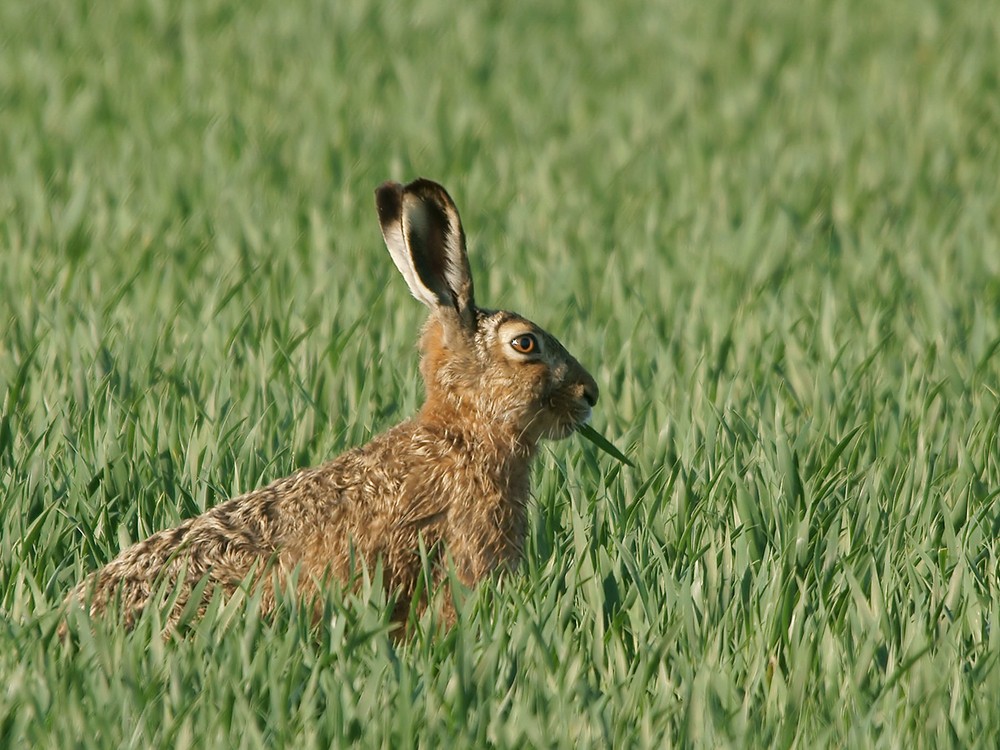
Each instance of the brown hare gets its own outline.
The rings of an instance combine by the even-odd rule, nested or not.
[[[427,397],[418,415],[323,465],[307,469],[229,501],[132,546],[74,588],[67,600],[88,606],[92,617],[116,602],[128,627],[165,582],[176,600],[167,617],[171,627],[194,595],[201,610],[217,588],[228,595],[249,580],[261,589],[264,609],[274,606],[273,586],[296,579],[299,593],[314,597],[330,576],[347,582],[360,566],[381,562],[386,590],[395,595],[394,621],[404,621],[415,596],[426,550],[439,583],[452,563],[457,577],[468,587],[495,571],[514,567],[521,558],[526,526],[530,463],[541,438],[564,439],[587,421],[599,395],[594,378],[552,336],[514,312],[482,310],[475,303],[463,229],[455,205],[443,187],[421,178],[405,186],[387,181],[375,193],[378,216],[389,253],[413,295],[430,310],[420,341],[421,369]],[[445,596],[445,620],[455,617]]]

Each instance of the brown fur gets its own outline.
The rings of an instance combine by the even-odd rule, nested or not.
[[[419,180],[405,187],[388,183],[378,192],[378,207],[387,244],[412,291],[432,309],[421,338],[421,370],[426,386],[426,400],[418,415],[321,466],[306,469],[232,500],[134,545],[75,587],[68,599],[87,603],[93,616],[117,600],[129,627],[164,580],[173,585],[177,600],[168,616],[173,625],[200,581],[204,581],[202,609],[215,589],[231,595],[247,578],[262,591],[264,610],[274,606],[273,585],[296,570],[299,593],[317,594],[331,576],[345,582],[362,566],[381,560],[386,588],[397,595],[394,619],[403,619],[409,611],[421,571],[420,544],[428,551],[439,583],[450,559],[460,580],[469,587],[493,572],[515,567],[521,558],[526,526],[530,464],[540,438],[564,438],[586,420],[598,395],[595,381],[553,337],[514,313],[485,311],[474,306],[461,225],[448,193],[434,183]],[[511,337],[533,334],[541,351],[526,357],[511,349]]]

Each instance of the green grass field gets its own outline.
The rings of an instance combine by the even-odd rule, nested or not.
[[[1000,725],[1000,18],[994,2],[776,0],[770,3],[498,3],[182,0],[0,2],[0,747],[437,747],[997,747]],[[221,603],[183,637],[163,641],[153,612],[129,635],[105,621],[66,644],[55,637],[61,599],[75,582],[137,539],[302,466],[319,463],[413,413],[422,398],[414,343],[423,313],[392,266],[379,233],[371,194],[380,181],[421,175],[446,184],[463,213],[481,303],[520,311],[554,332],[596,376],[603,394],[593,424],[635,461],[629,469],[578,437],[547,446],[538,460],[528,550],[521,574],[470,592],[453,631],[393,645],[380,592],[330,597],[318,632],[292,601],[264,620],[251,602]]]

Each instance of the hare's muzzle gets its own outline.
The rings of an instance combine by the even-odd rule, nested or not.
[[[590,374],[581,367],[577,375],[577,380],[569,391],[575,400],[577,405],[575,409],[576,413],[574,419],[578,425],[588,423],[592,414],[592,410],[599,398],[599,389],[596,382]]]
[[[599,397],[599,389],[595,380],[587,373],[586,376],[582,383],[582,397],[588,404],[591,408],[595,406]]]

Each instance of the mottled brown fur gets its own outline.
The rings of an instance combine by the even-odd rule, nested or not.
[[[385,587],[396,595],[395,619],[402,619],[409,610],[421,570],[420,548],[428,551],[440,582],[450,559],[460,580],[469,587],[492,572],[515,567],[523,554],[530,464],[540,438],[564,438],[586,420],[598,394],[595,381],[553,337],[514,313],[485,311],[474,306],[461,224],[451,199],[441,187],[421,179],[405,187],[388,183],[376,193],[380,219],[390,253],[413,292],[431,311],[421,337],[421,370],[426,386],[426,402],[416,416],[321,466],[306,469],[223,504],[134,545],[75,587],[68,599],[86,603],[94,616],[116,599],[129,626],[165,580],[178,598],[168,617],[174,624],[199,582],[204,581],[202,608],[217,589],[228,595],[248,580],[262,592],[264,610],[274,605],[272,586],[297,571],[298,591],[311,596],[332,576],[344,582],[362,565],[382,562]],[[526,355],[512,349],[511,337],[533,336],[538,349]]]

